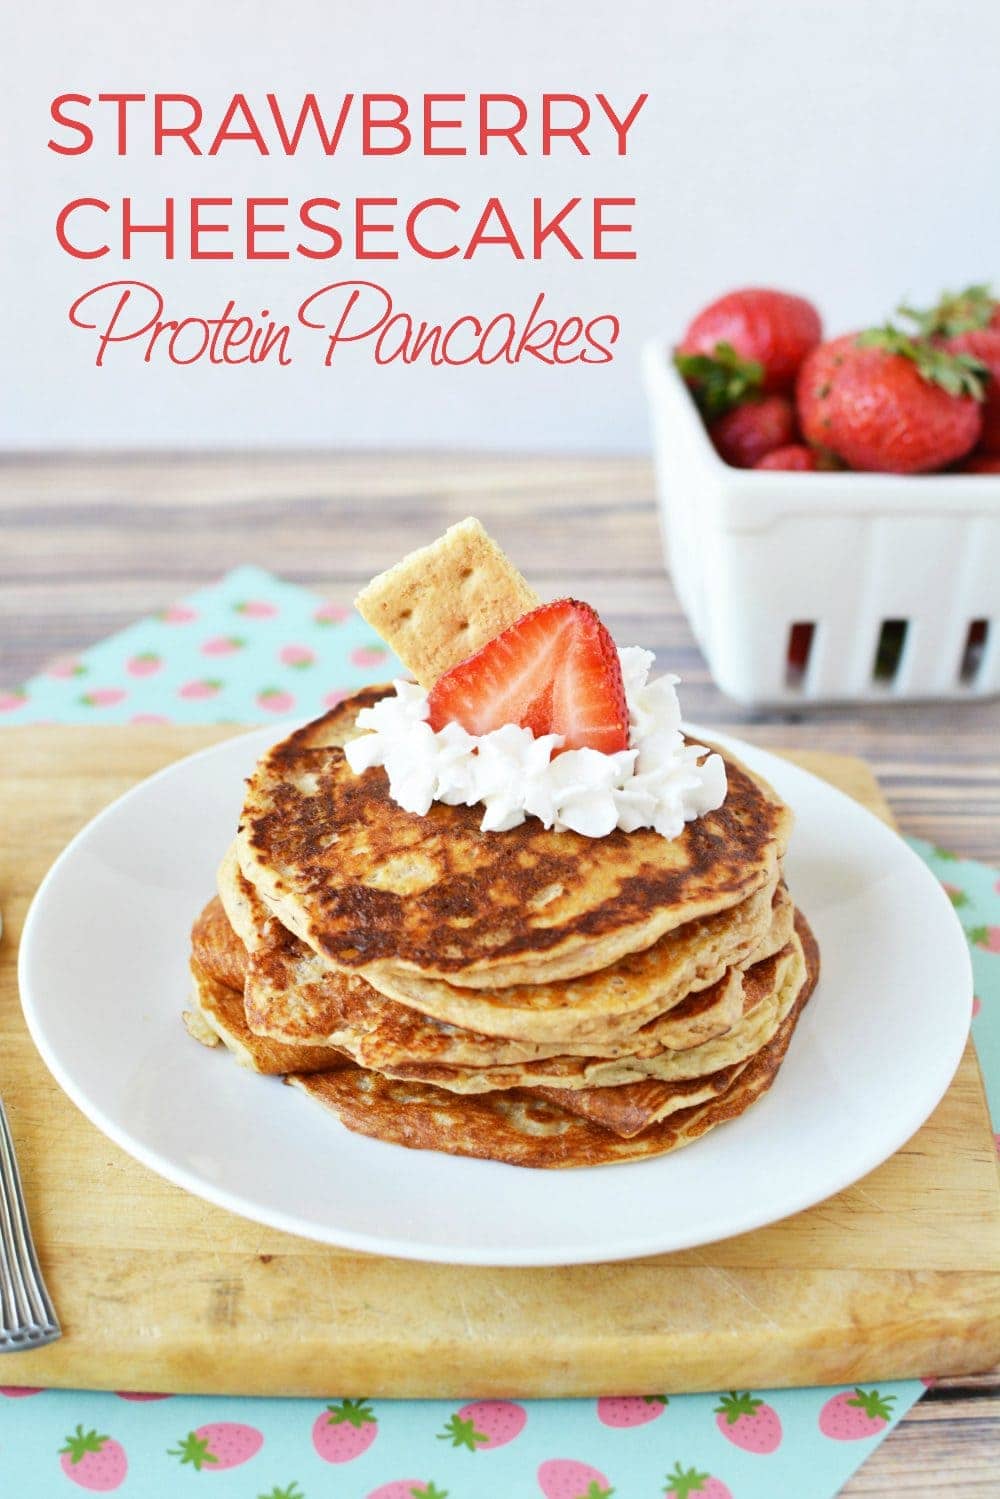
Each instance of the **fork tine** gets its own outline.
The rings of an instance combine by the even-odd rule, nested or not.
[[[42,1277],[29,1227],[23,1191],[5,1110],[0,1101],[0,1314],[0,1353],[39,1346],[61,1336],[61,1329]]]

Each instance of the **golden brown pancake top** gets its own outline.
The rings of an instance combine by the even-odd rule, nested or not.
[[[354,776],[342,752],[358,710],[385,695],[386,688],[367,688],[265,754],[250,780],[239,836],[241,866],[284,924],[337,966],[360,969],[385,962],[474,983],[539,962],[551,978],[593,971],[687,921],[732,906],[772,879],[785,844],[790,817],[784,805],[742,767],[727,758],[729,792],[722,807],[689,823],[675,841],[646,830],[594,839],[546,829],[535,818],[502,833],[481,833],[482,808],[433,805],[426,817],[406,812],[390,798],[386,773],[378,767]]]

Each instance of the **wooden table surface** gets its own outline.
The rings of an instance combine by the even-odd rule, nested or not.
[[[7,459],[0,467],[0,686],[15,686],[53,656],[88,645],[239,564],[255,563],[346,603],[365,579],[464,515],[475,513],[506,547],[544,598],[572,592],[595,605],[619,640],[646,645],[683,678],[682,702],[688,718],[734,730],[762,745],[828,749],[861,755],[874,767],[903,831],[1000,865],[1000,705],[995,701],[933,706],[881,706],[773,713],[746,712],[715,689],[663,569],[649,464],[641,459],[295,453],[291,454],[70,456]],[[844,1495],[1000,1496],[1000,1371],[933,1388],[844,1489]]]

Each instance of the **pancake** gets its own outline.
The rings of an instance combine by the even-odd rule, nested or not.
[[[247,1028],[258,1036],[269,1037],[288,1046],[317,1045],[334,1046],[353,1057],[361,1065],[379,1068],[434,1061],[449,1065],[483,1066],[536,1060],[565,1053],[562,1046],[538,1047],[479,1035],[438,1024],[385,999],[356,976],[324,972],[315,984],[301,982],[285,947],[304,949],[271,919],[275,945],[248,953],[215,897],[196,921],[192,935],[200,962],[209,977],[226,986],[247,978],[242,997]],[[666,1046],[678,1050],[699,1045],[730,1030],[744,1014],[745,995],[740,973],[731,969],[722,980],[682,1002],[676,1009],[646,1025],[632,1037],[596,1048],[600,1056],[656,1055]],[[779,917],[764,947],[781,945],[784,921]],[[595,1046],[590,1042],[578,1049],[580,1055],[594,1057]],[[785,896],[782,913],[791,907]],[[254,905],[252,892],[246,906]]]
[[[583,1044],[618,1036],[631,1039],[637,1030],[667,1013],[679,1021],[693,1013],[689,997],[716,984],[730,967],[739,967],[786,944],[791,934],[792,906],[783,885],[767,885],[731,910],[684,924],[647,948],[627,955],[603,970],[566,980],[472,989],[406,972],[379,971],[372,976],[379,988],[396,999],[443,1020],[466,1024],[486,1033]],[[668,1040],[664,1033],[662,1045],[684,1044]]]
[[[342,752],[360,709],[378,701],[389,689],[378,687],[364,690],[266,752],[249,780],[237,842],[240,868],[281,923],[333,966],[362,974],[383,992],[394,973],[414,973],[484,989],[556,981],[600,970],[686,924],[733,908],[776,880],[792,817],[773,790],[730,757],[725,757],[729,789],[723,806],[689,823],[675,841],[646,830],[594,839],[546,829],[534,818],[504,833],[480,832],[481,808],[434,804],[425,817],[407,812],[390,799],[385,771],[375,767],[355,777]]]
[[[533,1090],[540,1096],[625,1138],[630,1138],[681,1109],[696,1104],[704,1096],[719,1096],[727,1091],[750,1063],[749,1061],[720,1071],[706,1078],[666,1082],[652,1079],[619,1087],[576,1090]],[[802,945],[807,977],[795,1003],[799,1010],[807,1001],[817,984],[820,968],[819,950],[810,927],[799,911],[795,913],[795,929]]]
[[[210,976],[193,956],[190,963],[192,983],[190,998],[192,1009],[183,1013],[185,1026],[192,1037],[208,1047],[223,1043],[240,1065],[262,1074],[283,1075],[294,1069],[301,1072],[330,1070],[340,1062],[340,1054],[329,1047],[286,1046],[254,1035],[246,1025],[241,992]]]
[[[576,1116],[557,1103],[519,1090],[469,1098],[447,1093],[428,1084],[392,1080],[351,1066],[335,1073],[293,1074],[285,1080],[330,1110],[349,1129],[384,1142],[536,1168],[569,1168],[628,1162],[656,1156],[687,1146],[718,1125],[737,1118],[770,1088],[787,1052],[799,1016],[813,989],[819,958],[807,928],[801,929],[807,975],[787,1016],[769,1042],[747,1063],[720,1097],[678,1111],[626,1139],[593,1121]]]
[[[244,986],[247,958],[246,949],[233,930],[221,900],[216,896],[204,908],[194,923],[191,932],[192,957],[203,971],[218,983],[241,992]]]
[[[372,1006],[379,1021],[396,1020],[411,1027],[414,1010],[463,1031],[479,1033],[463,1057],[457,1040],[450,1049],[452,1061],[477,1063],[503,1051],[508,1060],[569,1052],[612,1055],[635,1050],[637,1031],[647,1027],[647,1044],[676,1047],[696,1044],[728,1029],[736,1013],[717,991],[699,1003],[691,992],[717,985],[728,969],[774,952],[789,940],[792,906],[782,886],[772,900],[767,890],[758,893],[736,911],[683,927],[641,954],[630,955],[603,973],[557,984],[526,985],[513,990],[471,990],[430,980],[402,1002],[412,1013],[404,1017],[398,1005],[377,995],[361,976],[333,969],[282,927],[241,872],[231,849],[219,869],[219,890],[232,925],[253,957],[246,975],[247,1016],[253,1030],[287,1040],[326,1039],[341,1044],[336,1032],[346,1023],[370,1027]],[[507,1044],[492,1050],[484,1038],[502,1036]]]
[[[403,1080],[420,1081],[463,1094],[476,1094],[494,1090],[540,1087],[566,1089],[619,1086],[652,1078],[669,1081],[703,1077],[748,1058],[769,1041],[790,1011],[805,979],[806,966],[800,939],[795,933],[783,951],[751,967],[738,976],[744,991],[743,1018],[726,1033],[698,1046],[678,1051],[662,1047],[652,1055],[627,1055],[614,1058],[559,1056],[536,1061],[474,1068],[415,1062],[379,1068],[388,1076]]]

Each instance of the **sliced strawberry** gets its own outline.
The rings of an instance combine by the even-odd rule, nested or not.
[[[429,694],[429,722],[436,731],[449,722],[458,722],[470,733],[481,735],[510,723],[530,728],[537,738],[550,732],[563,736],[565,749],[588,747],[611,754],[628,746],[628,713],[619,659],[613,640],[594,610],[586,604],[566,599],[542,606],[521,618],[474,654],[442,675]]]

